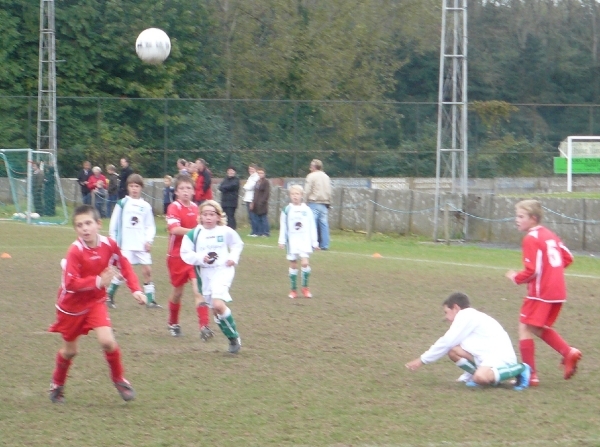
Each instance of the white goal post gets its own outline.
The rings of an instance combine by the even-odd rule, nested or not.
[[[600,158],[600,136],[568,136],[559,146],[560,156],[566,158],[567,188],[567,192],[572,192],[573,187],[572,176],[574,172],[573,165],[573,158]],[[590,142],[590,144],[586,144],[583,142]]]

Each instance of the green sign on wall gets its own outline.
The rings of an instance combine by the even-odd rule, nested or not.
[[[600,158],[572,158],[572,174],[600,174]],[[561,157],[554,157],[554,174],[567,174],[567,158]]]

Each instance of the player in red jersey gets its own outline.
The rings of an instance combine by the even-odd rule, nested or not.
[[[110,368],[112,381],[123,399],[129,401],[134,399],[135,393],[129,382],[123,376],[123,369],[120,349],[114,337],[109,316],[105,304],[107,287],[115,276],[122,276],[139,304],[145,304],[146,300],[133,269],[127,259],[123,257],[117,243],[113,240],[98,234],[102,222],[97,209],[89,205],[81,205],[74,211],[73,222],[78,238],[70,247],[61,264],[63,268],[61,285],[56,306],[56,322],[50,326],[49,331],[61,333],[64,342],[57,354],[50,392],[50,400],[55,403],[64,403],[64,388],[69,368],[78,351],[77,338],[81,335],[87,335],[90,330],[94,330]]]
[[[527,284],[527,294],[521,308],[519,328],[520,349],[522,361],[532,367],[530,386],[540,385],[535,366],[535,349],[533,335],[537,336],[563,356],[562,363],[564,370],[564,378],[569,379],[575,374],[578,361],[583,357],[579,350],[570,346],[552,327],[555,322],[566,299],[566,289],[564,271],[573,261],[573,256],[557,235],[540,224],[543,215],[541,203],[536,200],[522,200],[515,205],[516,215],[516,225],[519,231],[527,232],[522,242],[524,270],[518,272],[511,270],[504,275],[516,284]]]
[[[194,267],[185,263],[181,258],[180,249],[183,237],[197,226],[198,220],[198,207],[193,201],[195,184],[191,177],[179,174],[174,180],[174,188],[177,199],[168,206],[166,217],[169,240],[167,259],[167,265],[171,283],[173,288],[169,297],[169,315],[168,326],[170,334],[174,337],[182,336],[181,328],[179,324],[179,314],[184,287],[188,280],[192,282],[200,330],[200,336],[202,340],[206,341],[215,335],[209,327],[209,308],[198,288]]]

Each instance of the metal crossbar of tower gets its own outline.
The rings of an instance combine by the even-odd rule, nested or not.
[[[38,101],[37,142],[37,150],[42,150],[51,152],[55,161],[57,154],[57,136],[56,113],[56,63],[55,40],[55,9],[54,0],[41,0],[40,5],[40,23],[39,56]]]
[[[434,222],[434,241],[438,239],[438,214],[441,207],[451,205],[454,209],[464,210],[468,192],[467,117],[467,0],[443,0],[439,79],[436,180]],[[461,239],[467,234],[467,219],[458,219],[458,225],[463,228],[454,228],[453,236],[459,233]],[[451,199],[441,199],[442,186],[447,191],[450,187]],[[449,205],[448,200],[453,201]]]

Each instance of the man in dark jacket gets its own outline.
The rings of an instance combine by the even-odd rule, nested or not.
[[[83,169],[78,172],[77,180],[81,188],[82,199],[82,203],[87,205],[91,204],[91,195],[90,190],[87,185],[88,185],[88,179],[92,174],[91,167],[91,163],[88,161],[83,161]]]
[[[235,213],[238,203],[238,196],[240,185],[239,177],[237,177],[235,168],[231,166],[227,168],[227,177],[219,184],[218,188],[221,192],[221,205],[227,217],[227,225],[235,231],[236,227]]]
[[[264,168],[257,168],[256,171],[259,176],[259,180],[256,184],[254,191],[254,196],[253,201],[250,206],[252,210],[256,215],[257,231],[257,235],[260,236],[266,237],[270,236],[270,229],[268,219],[268,206],[270,194],[270,185],[269,181],[266,177],[266,172]]]
[[[119,176],[119,195],[118,193],[119,199],[123,198],[128,194],[127,187],[127,179],[133,172],[128,159],[124,157],[125,158],[121,158],[120,163],[122,170]]]

